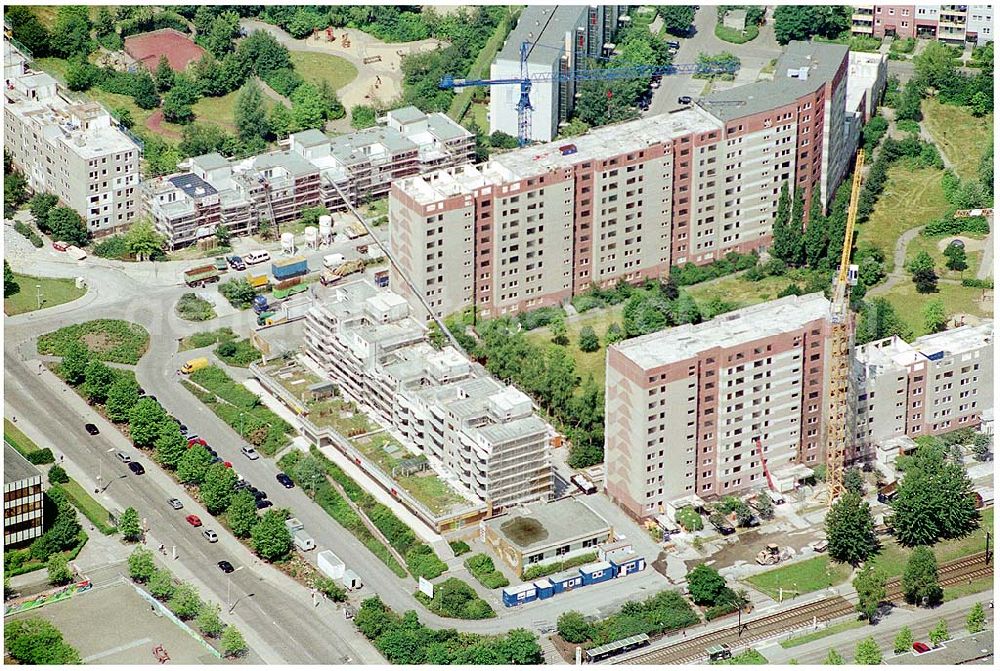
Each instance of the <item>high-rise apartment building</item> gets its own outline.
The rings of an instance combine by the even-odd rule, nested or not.
[[[412,106],[390,111],[380,126],[333,138],[315,129],[292,134],[284,143],[284,149],[241,160],[227,160],[217,153],[193,158],[181,164],[182,172],[147,182],[145,189],[145,203],[158,229],[166,236],[171,249],[188,245],[200,239],[213,236],[217,225],[225,225],[232,234],[252,234],[263,220],[278,225],[298,219],[303,208],[323,206],[333,212],[361,202],[386,196],[391,180],[472,161],[474,154],[474,135],[441,113],[426,115]]]
[[[437,351],[429,342],[427,326],[411,317],[409,305],[400,295],[377,289],[365,280],[337,287],[331,300],[308,311],[305,326],[306,356],[334,382],[343,396],[363,408],[402,437],[409,446],[457,479],[473,496],[496,510],[521,502],[548,498],[552,486],[547,444],[555,431],[535,414],[531,399],[513,387],[496,381],[484,369],[450,346]]]
[[[768,476],[783,490],[810,474],[825,456],[825,400],[828,386],[830,305],[822,294],[788,297],[731,312],[697,325],[685,325],[627,340],[609,347],[607,358],[605,439],[606,493],[634,518],[660,515],[669,503],[692,495],[712,498],[768,486]]]
[[[474,304],[482,316],[491,317],[556,304],[597,284],[605,287],[622,280],[634,283],[666,274],[671,265],[706,264],[733,252],[763,251],[770,245],[773,220],[783,183],[803,191],[807,203],[816,196],[827,205],[851,163],[869,97],[877,97],[884,82],[885,59],[871,67],[857,69],[860,90],[851,98],[856,109],[847,110],[848,51],[843,45],[792,42],[777,64],[774,80],[755,83],[705,97],[700,106],[597,129],[577,138],[520,149],[494,157],[485,164],[435,172],[395,182],[389,196],[390,245],[403,273],[423,293],[439,317]],[[411,298],[395,270],[391,285]]]
[[[955,45],[961,45],[968,42],[980,45],[993,41],[993,5],[886,5],[868,4],[864,5],[853,5],[852,24],[852,34],[882,39],[887,36],[895,36],[901,38],[919,38],[936,39]]]
[[[42,476],[38,469],[6,442],[4,446],[4,548],[14,545],[24,544],[42,535],[43,531],[43,505]]]
[[[521,77],[521,45],[528,43],[527,68],[529,75],[547,75],[555,78],[591,67],[593,60],[607,55],[614,47],[614,37],[622,21],[627,19],[628,5],[555,6],[529,5],[522,12],[517,23],[491,65],[491,79]],[[578,82],[570,81],[540,81],[533,84],[530,96],[533,108],[529,138],[536,141],[550,142],[558,133],[559,125],[569,119],[574,107]],[[517,137],[519,132],[517,106],[520,95],[520,86],[514,84],[490,87],[490,133],[498,130]]]
[[[944,433],[965,427],[978,425],[982,412],[993,407],[993,322],[988,321],[976,326],[964,326],[921,337],[910,343],[895,337],[869,343],[857,348],[854,366],[857,412],[855,442],[862,454],[869,454],[879,443],[895,438]]]
[[[30,57],[4,38],[4,146],[34,191],[51,193],[59,198],[62,203],[78,212],[84,220],[90,233],[98,236],[120,230],[129,225],[139,208],[140,148],[123,132],[105,109],[96,103],[73,101],[59,86],[53,77],[29,68]]]

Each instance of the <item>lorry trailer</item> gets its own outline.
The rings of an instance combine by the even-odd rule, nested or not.
[[[308,273],[308,266],[306,258],[301,256],[291,257],[291,258],[276,260],[272,262],[272,274],[276,280],[281,281],[286,280],[304,275]]]

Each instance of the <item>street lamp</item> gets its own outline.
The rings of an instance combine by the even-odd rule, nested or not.
[[[235,606],[231,601],[231,589],[232,573],[238,572],[246,567],[243,566],[239,566],[241,567],[235,569],[231,574],[227,574],[227,606],[229,606],[229,613],[231,613]]]
[[[99,460],[99,474],[97,478],[97,486],[95,489],[95,493],[101,493],[101,485],[103,477],[103,460]],[[109,453],[113,452],[116,448],[110,448],[105,452]]]
[[[41,309],[42,299],[41,284],[36,284],[36,293],[37,305],[37,309]]]

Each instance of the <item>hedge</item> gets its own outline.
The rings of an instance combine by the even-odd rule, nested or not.
[[[932,237],[948,235],[957,235],[962,233],[989,234],[989,224],[985,217],[969,217],[963,218],[943,217],[926,225],[921,231],[921,235],[925,237]]]
[[[563,561],[549,564],[530,566],[523,571],[521,577],[524,581],[528,581],[596,561],[597,556],[596,552],[589,552]]]
[[[495,589],[508,586],[509,582],[502,572],[496,569],[492,559],[484,553],[479,553],[469,557],[464,563],[465,566],[476,579],[484,586],[490,589]]]

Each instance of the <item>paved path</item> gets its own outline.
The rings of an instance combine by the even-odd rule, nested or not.
[[[980,266],[976,275],[977,279],[984,280],[993,277],[994,231],[993,232],[994,220],[994,216],[989,216],[988,221],[990,230],[985,240],[985,245],[982,256]]]
[[[867,292],[867,296],[875,296],[888,293],[891,289],[901,281],[908,279],[905,267],[906,251],[908,246],[920,233],[924,226],[919,226],[906,231],[897,239],[894,250],[893,257],[893,270],[888,276],[885,282],[876,286]]]

